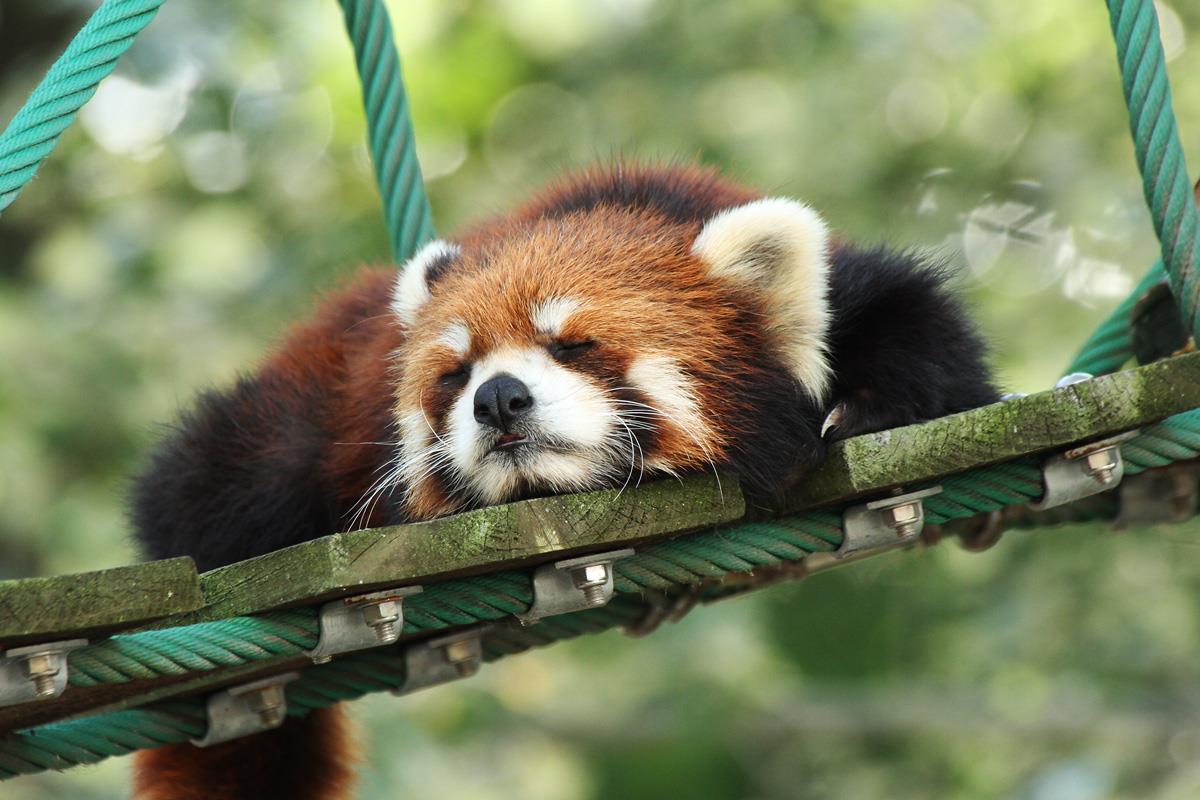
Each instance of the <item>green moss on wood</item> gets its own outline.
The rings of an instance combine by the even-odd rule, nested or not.
[[[1154,364],[915,425],[848,439],[832,448],[824,465],[791,494],[783,510],[791,511],[840,501],[901,485],[912,485],[969,469],[1066,446],[1151,424],[1174,414],[1200,407],[1200,352]]]
[[[74,638],[125,628],[167,616],[195,610],[204,605],[198,577],[191,558],[175,558],[166,560],[79,574],[0,581],[0,647],[8,647],[27,642]]]
[[[200,578],[209,604],[200,614],[187,616],[189,622],[248,613],[350,592],[424,581],[431,577],[479,573],[536,560],[541,556],[622,546],[643,539],[708,527],[741,518],[746,507],[735,480],[706,475],[675,481],[664,481],[640,487],[542,498],[488,508],[426,522],[338,534],[301,544],[207,573]]]

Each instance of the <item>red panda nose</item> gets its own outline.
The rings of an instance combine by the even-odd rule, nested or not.
[[[474,397],[474,417],[478,423],[509,433],[515,421],[532,409],[534,402],[528,387],[518,379],[506,373],[502,373],[491,378],[478,387]]]

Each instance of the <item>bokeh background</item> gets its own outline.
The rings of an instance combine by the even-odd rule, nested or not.
[[[368,753],[362,797],[581,800],[593,798],[1190,798],[1200,796],[1200,616],[1200,542],[1195,524],[1117,534],[1086,526],[1011,535],[982,556],[948,545],[878,560],[706,609],[644,641],[612,633],[503,661],[472,681],[406,699],[378,697],[354,705]],[[961,282],[995,347],[995,364],[1007,388],[1031,392],[1051,385],[1086,334],[1154,259],[1156,249],[1135,171],[1104,4],[1094,0],[750,0],[738,3],[661,0],[395,0],[391,5],[438,227],[444,233],[506,207],[562,168],[617,156],[703,159],[756,186],[809,200],[851,238],[936,248],[961,265]],[[387,262],[389,252],[364,142],[358,83],[337,5],[331,0],[172,0],[134,46],[0,225],[0,577],[58,574],[134,561],[121,506],[124,481],[166,424],[200,387],[225,384],[253,364],[316,294],[365,262]],[[0,5],[0,120],[8,119],[94,4],[69,0],[4,0]],[[1183,1],[1158,5],[1186,150],[1200,165],[1200,6]],[[127,759],[3,784],[5,799],[125,797]]]

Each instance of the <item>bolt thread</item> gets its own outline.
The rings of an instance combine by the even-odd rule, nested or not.
[[[40,674],[32,677],[37,698],[47,698],[54,697],[57,693],[54,681],[54,674]]]
[[[587,586],[582,588],[585,602],[588,607],[599,607],[605,605],[607,601],[605,593],[605,583],[599,583],[599,584]]]
[[[386,644],[391,643],[397,640],[399,636],[399,631],[395,621],[381,621],[374,626],[377,637],[379,641]]]
[[[262,709],[258,712],[258,716],[261,723],[266,727],[271,728],[280,725],[283,721],[286,714],[286,708],[282,706],[276,706]]]

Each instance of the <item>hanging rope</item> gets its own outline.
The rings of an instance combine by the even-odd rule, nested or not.
[[[96,11],[68,46],[0,136],[0,215],[15,200],[19,192],[34,176],[41,163],[53,150],[62,134],[73,122],[79,109],[94,95],[98,83],[111,72],[120,56],[130,47],[135,37],[153,18],[164,0],[107,0]]]
[[[1107,0],[1135,148],[1136,161],[1143,178],[1144,194],[1162,250],[1162,259],[1186,328],[1200,339],[1200,240],[1200,214],[1196,209],[1172,105],[1170,88],[1154,3],[1150,0]]]
[[[390,21],[383,0],[340,0],[349,34],[354,46],[356,62],[361,81],[373,163],[382,198],[394,256],[401,262],[405,261],[425,242],[433,238],[432,219],[415,150],[415,140],[398,56],[392,37]]]

